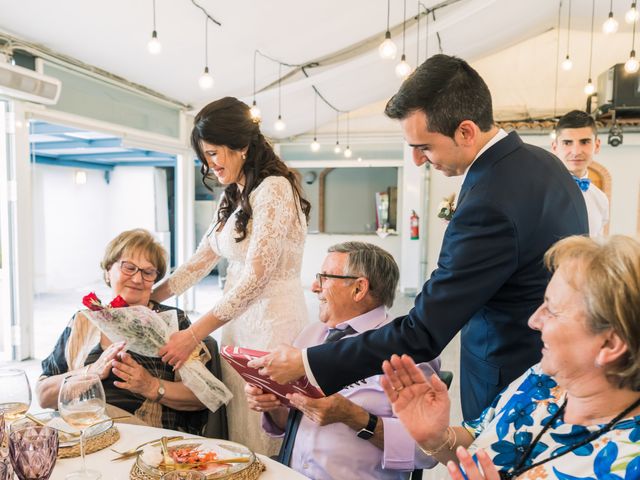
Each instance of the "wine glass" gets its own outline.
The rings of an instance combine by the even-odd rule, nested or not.
[[[30,407],[31,401],[31,390],[27,376],[23,370],[10,368],[0,369],[0,384],[2,387],[0,390],[0,412],[4,414],[5,422],[10,423],[24,415]]]
[[[86,466],[84,448],[84,438],[86,428],[103,419],[105,411],[105,393],[99,376],[95,374],[78,374],[69,376],[64,379],[59,392],[58,403],[58,408],[61,416],[68,424],[80,430],[80,447],[82,462],[81,470],[66,475],[66,480],[96,480],[101,478],[101,474],[94,470],[87,470]]]
[[[51,427],[43,426],[29,426],[29,427],[13,429],[9,436],[9,455],[14,472],[20,480],[45,480],[49,479],[56,461],[59,443],[57,431]]]

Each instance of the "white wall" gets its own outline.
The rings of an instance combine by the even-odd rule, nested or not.
[[[101,279],[100,261],[107,243],[122,230],[141,227],[156,232],[155,188],[156,169],[149,167],[117,167],[112,171],[110,184],[105,181],[103,170],[87,170],[87,184],[77,185],[73,182],[74,168],[36,164],[33,169],[34,174],[33,205],[34,233],[34,263],[35,293],[51,292],[80,287]]]

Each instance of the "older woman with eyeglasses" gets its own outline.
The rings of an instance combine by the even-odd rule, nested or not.
[[[36,385],[36,392],[41,406],[45,408],[56,408],[58,395],[63,378],[70,373],[95,373],[101,377],[106,396],[107,403],[128,411],[148,425],[186,431],[200,434],[207,420],[207,410],[195,396],[174,374],[174,370],[159,359],[126,352],[126,346],[122,343],[113,343],[92,324],[82,313],[77,312],[59,338],[52,353],[42,362],[43,373]],[[150,300],[152,286],[165,275],[167,267],[165,250],[147,230],[136,229],[121,233],[108,244],[101,265],[107,285],[111,287],[113,298],[119,295],[130,305],[144,305],[158,312],[173,309]],[[183,311],[177,309],[179,329],[186,329],[191,325]],[[207,361],[211,358],[203,345],[201,360]]]
[[[461,480],[465,470],[467,480],[530,479],[586,480],[591,479],[640,479],[640,242],[629,237],[615,236],[603,242],[576,236],[559,241],[546,253],[545,260],[553,275],[546,289],[544,302],[530,318],[529,327],[540,332],[543,344],[542,360],[504,390],[476,421],[466,422],[461,426],[449,426],[450,402],[445,385],[435,376],[427,380],[407,356],[395,356],[382,364],[385,375],[383,386],[395,413],[422,449],[447,465],[451,478]]]

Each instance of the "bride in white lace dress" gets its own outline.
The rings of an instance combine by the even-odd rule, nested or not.
[[[307,312],[300,280],[300,271],[310,205],[302,196],[297,178],[276,155],[251,118],[248,106],[234,98],[226,97],[208,105],[196,116],[192,133],[192,145],[202,163],[202,175],[206,178],[212,170],[219,182],[227,186],[210,227],[192,257],[154,290],[152,298],[158,300],[182,293],[205,277],[221,257],[228,259],[227,280],[222,298],[187,330],[175,333],[160,353],[168,364],[181,365],[197,343],[217,328],[222,327],[222,343],[260,350],[269,350],[281,343],[291,343],[307,321]],[[227,407],[230,438],[260,453],[269,455],[277,453],[279,441],[268,438],[261,429],[260,416],[247,407],[243,389],[244,381],[226,362],[222,362],[224,382],[235,396]]]

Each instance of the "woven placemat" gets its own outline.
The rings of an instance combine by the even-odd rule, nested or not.
[[[265,465],[257,459],[247,468],[239,472],[234,473],[224,477],[224,479],[233,480],[256,480],[266,469]],[[159,480],[159,476],[148,474],[141,470],[135,461],[130,472],[130,480]]]
[[[115,443],[120,437],[119,431],[115,425],[112,425],[109,429],[95,436],[85,439],[85,446],[84,444],[85,455],[101,450]],[[58,451],[58,458],[68,458],[80,456],[80,445],[79,442],[71,446],[65,447],[60,447]]]

